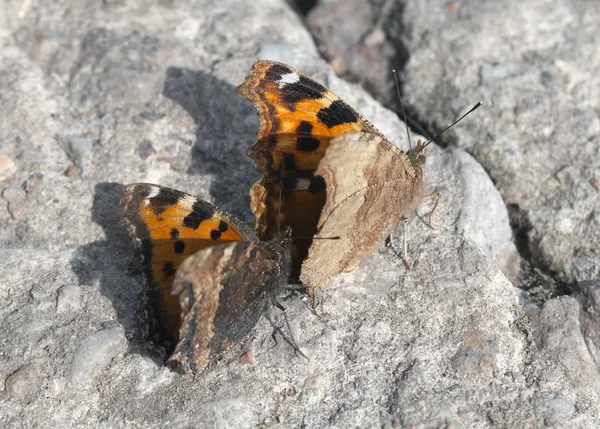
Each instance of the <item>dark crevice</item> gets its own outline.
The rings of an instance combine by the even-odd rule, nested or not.
[[[286,0],[289,5],[296,11],[301,15],[305,16],[317,5],[317,0]]]
[[[521,264],[519,276],[519,287],[529,293],[534,303],[542,303],[557,296],[566,295],[571,295],[575,289],[575,285],[569,283],[564,281],[560,274],[551,269],[543,259],[536,243],[531,240],[530,233],[533,228],[528,216],[527,212],[521,209],[518,204],[508,204],[507,207],[509,213],[510,225],[513,232],[513,240],[521,257]]]

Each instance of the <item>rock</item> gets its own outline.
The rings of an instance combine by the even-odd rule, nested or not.
[[[600,281],[589,281],[587,282],[581,282],[578,286],[573,296],[578,302],[580,306],[580,318],[579,318],[581,330],[589,352],[598,368],[600,369]]]
[[[93,334],[88,336],[80,341],[71,363],[71,380],[74,385],[82,387],[88,387],[92,381],[93,376],[106,368],[114,357],[123,352],[123,348],[125,344],[125,339],[121,327],[99,330]]]
[[[81,166],[83,160],[91,154],[93,148],[93,144],[91,140],[87,138],[79,136],[58,135],[56,138],[59,144],[72,162],[79,166]]]
[[[8,156],[4,154],[0,154],[0,182],[4,181],[12,176],[17,172],[17,168],[12,159]]]
[[[581,332],[579,322],[579,308],[576,300],[569,297],[562,297],[547,301],[537,315],[535,310],[531,319],[534,328],[533,337],[537,346],[536,355],[532,361],[533,367],[538,369],[537,390],[536,396],[540,399],[534,406],[539,414],[544,414],[555,426],[563,426],[571,420],[575,408],[591,410],[595,408],[600,398],[600,377]],[[555,391],[554,386],[560,388]],[[560,391],[560,396],[555,395]]]
[[[39,373],[33,365],[28,364],[20,368],[9,376],[5,381],[5,387],[7,392],[11,397],[21,399],[25,398],[32,392],[39,387]]]
[[[319,1],[306,17],[306,22],[317,43],[318,48],[337,74],[352,81],[359,82],[378,99],[384,103],[391,103],[396,106],[397,98],[394,83],[391,72],[392,68],[399,68],[403,66],[403,61],[399,59],[394,48],[394,41],[388,39],[382,22],[378,20],[381,6],[369,2],[358,0],[349,1]]]
[[[505,275],[516,285],[518,284],[519,265],[520,257],[512,240],[512,232],[505,204],[489,177],[478,163],[464,151],[455,149],[443,149],[430,145],[426,150],[427,161],[425,165],[426,175],[426,193],[441,192],[440,201],[431,220],[434,227],[448,228],[462,234],[477,244],[481,252],[497,264]],[[434,199],[422,203],[417,212],[422,219],[426,219],[434,206]],[[411,235],[409,225],[409,240]]]
[[[536,407],[544,418],[546,425],[551,426],[560,425],[566,421],[569,421],[571,417],[575,414],[576,410],[572,402],[564,398],[559,397],[545,400],[540,400],[536,402]]]
[[[28,199],[33,198],[39,197],[42,187],[44,178],[43,174],[38,173],[34,173],[29,176],[27,181],[25,189]]]
[[[302,20],[283,0],[240,3],[235,1],[175,3],[86,2],[30,3],[5,8],[4,45],[0,52],[0,139],[3,153],[16,162],[22,182],[2,189],[1,207],[26,207],[26,222],[15,222],[9,210],[0,210],[1,333],[0,374],[7,400],[0,401],[2,424],[7,427],[95,427],[100,420],[110,427],[256,427],[541,427],[596,427],[600,425],[594,326],[572,298],[556,298],[538,306],[521,306],[522,294],[507,279],[513,268],[502,257],[512,254],[505,211],[492,183],[520,216],[538,225],[520,235],[538,256],[571,233],[574,242],[555,250],[572,258],[558,261],[580,279],[594,275],[594,253],[572,252],[569,246],[583,247],[580,217],[595,200],[593,102],[582,95],[594,86],[592,39],[595,15],[584,6],[583,22],[573,18],[570,39],[563,29],[563,14],[542,1],[543,8],[518,4],[529,16],[489,3],[447,4],[386,2],[395,14],[380,18],[374,6],[374,24],[359,43],[373,48],[398,39],[381,39],[395,33],[411,50],[404,85],[405,97],[430,132],[482,97],[487,107],[446,135],[457,148],[427,147],[427,192],[442,191],[442,199],[433,218],[436,230],[425,223],[434,201],[425,201],[408,223],[410,270],[401,261],[400,228],[389,247],[382,246],[354,270],[337,276],[319,294],[315,309],[302,295],[290,292],[281,297],[295,340],[310,360],[297,355],[283,337],[289,335],[282,312],[273,308],[249,337],[214,361],[203,374],[188,378],[162,366],[164,356],[146,338],[140,267],[125,231],[118,225],[117,212],[125,183],[152,181],[198,195],[252,222],[247,188],[259,177],[245,151],[254,141],[259,122],[253,106],[234,92],[259,55],[286,60],[320,81],[370,119],[393,142],[407,149],[405,125],[358,86],[339,79],[319,54]],[[68,161],[55,136],[80,138],[71,155],[82,162]],[[544,221],[558,229],[547,243],[531,241]],[[142,159],[138,146],[147,139],[158,155]],[[463,149],[480,161],[495,180],[490,182]],[[520,48],[548,42],[531,56]],[[524,15],[548,26],[523,25]],[[64,174],[70,164],[82,174],[69,177]],[[585,309],[591,315],[593,294],[590,288]],[[564,51],[563,42],[591,65]],[[595,217],[589,213],[583,225],[592,229]],[[580,168],[579,157],[589,157],[590,167]],[[564,126],[549,127],[562,114]],[[575,12],[558,4],[566,18]],[[250,349],[252,364],[240,357]],[[512,44],[496,42],[502,33]],[[578,81],[576,69],[589,73]],[[555,168],[561,155],[566,167]]]
[[[403,13],[401,32],[410,56],[405,72],[404,87],[406,102],[416,114],[439,130],[461,111],[478,100],[484,100],[484,106],[472,118],[441,137],[472,153],[491,176],[506,202],[513,205],[527,217],[531,227],[525,236],[524,247],[533,265],[555,274],[556,280],[568,282],[590,280],[600,277],[600,235],[593,233],[600,228],[597,212],[600,202],[600,193],[591,184],[600,168],[600,120],[597,115],[599,100],[589,95],[600,91],[600,56],[592,53],[599,40],[595,28],[600,22],[600,10],[588,3],[574,9],[569,1],[551,2],[546,0],[526,5],[512,0],[499,5],[461,4],[452,12],[444,9],[440,2],[434,0],[407,5]],[[585,16],[585,25],[577,25],[581,16]],[[452,52],[440,59],[438,52]]]
[[[25,193],[21,188],[15,187],[7,187],[2,192],[2,197],[8,204],[7,208],[11,216],[14,220],[26,220],[28,213],[28,202]]]
[[[75,311],[81,309],[81,288],[77,286],[73,285],[65,285],[59,289],[57,298],[56,307],[57,312],[61,313],[69,311]]]
[[[152,155],[156,154],[156,152],[153,146],[151,141],[148,139],[143,140],[138,147],[138,153],[141,159],[144,160],[151,156]]]
[[[474,160],[468,153],[460,150],[453,150],[453,154],[458,160],[459,164],[456,173],[460,182],[459,188],[462,192],[462,209],[456,223],[457,231],[468,237],[476,243],[487,256],[495,262],[514,285],[518,285],[519,263],[520,257],[513,241],[507,209],[500,194],[481,165]]]

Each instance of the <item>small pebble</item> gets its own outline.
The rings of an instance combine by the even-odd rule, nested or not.
[[[58,142],[63,149],[71,161],[77,165],[81,165],[82,160],[92,152],[93,144],[91,140],[85,137],[60,135],[56,137]]]
[[[26,195],[29,197],[34,197],[39,195],[41,188],[42,182],[43,184],[44,175],[40,173],[35,173],[30,175],[27,181],[25,189]]]
[[[70,165],[65,171],[65,175],[69,177],[75,177],[80,175],[81,173],[81,169],[75,165]]]
[[[250,350],[245,352],[240,356],[239,361],[240,363],[245,364],[253,364],[254,360],[253,359],[253,352]]]
[[[73,285],[65,285],[59,289],[57,297],[56,308],[57,313],[61,313],[66,312],[72,310],[77,310],[81,308],[81,288],[77,286]]]
[[[2,197],[7,201],[8,205],[8,209],[9,213],[13,219],[18,220],[22,220],[26,218],[28,213],[28,205],[26,197],[24,190],[18,187],[7,187],[2,193]]]
[[[81,340],[79,343],[71,364],[71,380],[74,385],[81,386],[85,386],[90,384],[94,375],[107,367],[113,358],[124,351],[126,340],[121,326],[108,329],[104,329],[96,332]]]
[[[7,377],[5,381],[6,391],[11,397],[18,398],[25,398],[30,392],[36,388],[38,384],[38,380],[36,376],[39,372],[34,369],[32,365],[25,365]]]
[[[138,153],[141,159],[145,160],[152,155],[156,154],[156,152],[152,144],[152,142],[148,139],[144,139],[140,144],[138,147]]]
[[[13,161],[10,157],[4,154],[0,154],[0,181],[3,181],[9,178],[15,174],[17,170],[16,166]]]

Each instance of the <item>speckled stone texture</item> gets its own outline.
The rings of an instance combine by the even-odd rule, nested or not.
[[[0,6],[0,250],[0,427],[205,427],[209,428],[384,427],[594,427],[600,425],[597,316],[597,221],[590,211],[597,208],[598,99],[589,96],[597,92],[597,11],[593,2],[478,2],[456,3],[416,2],[372,11],[376,22],[390,35],[389,16],[395,16],[404,48],[409,47],[402,89],[412,111],[429,129],[448,122],[482,97],[487,107],[449,133],[455,148],[427,147],[427,192],[443,192],[432,230],[425,222],[433,201],[425,201],[408,223],[410,270],[401,259],[402,228],[354,271],[336,276],[318,296],[316,308],[300,294],[282,296],[296,341],[309,359],[298,357],[274,326],[286,329],[282,313],[273,308],[248,338],[196,377],[183,376],[163,367],[161,353],[145,340],[141,274],[126,233],[115,221],[123,185],[141,180],[189,191],[251,222],[248,189],[258,176],[245,152],[253,142],[259,122],[253,106],[234,92],[257,58],[284,60],[328,86],[366,116],[400,148],[408,147],[403,123],[358,86],[340,79],[321,57],[301,16],[282,0],[197,2],[171,1],[4,1]],[[577,284],[577,293],[535,305],[519,287],[520,256]],[[519,207],[531,224],[528,256],[513,243],[506,202]],[[395,39],[372,38],[370,46],[397,46]]]

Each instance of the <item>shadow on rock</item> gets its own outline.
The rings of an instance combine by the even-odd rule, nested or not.
[[[139,265],[135,260],[135,253],[126,230],[118,223],[117,214],[124,186],[118,183],[100,183],[96,185],[92,210],[92,220],[103,228],[106,239],[87,244],[77,249],[71,261],[72,270],[77,274],[81,285],[89,285],[99,280],[101,293],[110,300],[116,312],[117,322],[122,325],[132,351],[144,353],[144,349],[149,351],[148,344],[144,338],[144,331],[141,317],[140,296],[142,289],[142,277]]]
[[[197,126],[196,139],[192,151],[192,158],[188,171],[191,174],[213,175],[213,180],[209,191],[215,204],[222,209],[233,213],[252,225],[254,219],[249,207],[249,188],[259,177],[251,160],[247,155],[248,148],[256,139],[256,132],[259,127],[259,121],[253,106],[241,96],[236,93],[233,86],[201,71],[172,67],[167,69],[167,75],[162,93],[184,108],[194,120]]]

